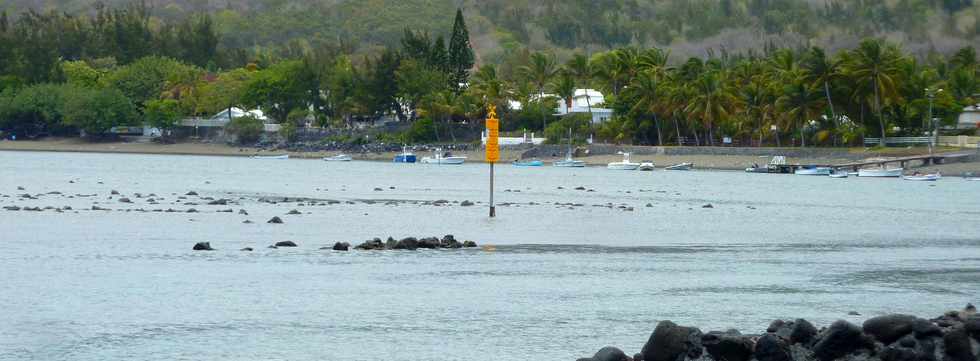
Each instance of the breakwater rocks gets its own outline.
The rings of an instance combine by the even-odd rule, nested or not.
[[[875,317],[867,320],[860,326],[841,320],[821,329],[802,319],[773,321],[762,335],[743,335],[736,330],[703,332],[697,328],[678,325],[670,321],[663,321],[658,324],[640,352],[631,357],[616,347],[603,347],[591,357],[577,359],[580,361],[837,361],[980,361],[980,317],[972,304],[960,311],[950,311],[937,318],[925,319],[910,315],[896,314]]]
[[[477,243],[473,241],[457,241],[453,235],[447,235],[441,238],[435,237],[418,238],[410,237],[397,240],[389,236],[387,240],[376,238],[365,241],[353,248],[357,250],[407,250],[430,249],[450,249],[473,248],[477,247]],[[333,246],[318,248],[322,250],[347,251],[351,250],[351,244],[347,242],[335,242]],[[195,251],[209,251],[214,250],[209,242],[198,242],[191,248]],[[273,249],[284,247],[299,247],[298,243],[291,241],[281,241],[267,247]],[[240,250],[243,251],[253,251],[252,247],[247,247]]]

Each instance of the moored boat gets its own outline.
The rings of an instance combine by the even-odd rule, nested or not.
[[[344,154],[340,154],[329,157],[324,157],[323,160],[326,161],[334,161],[347,162],[352,161],[352,157],[350,155]]]
[[[934,174],[919,174],[917,171],[915,174],[907,176],[902,177],[903,180],[912,181],[936,181],[942,178],[941,174],[938,172]]]
[[[544,163],[540,160],[536,159],[532,159],[528,160],[515,160],[513,163],[514,166],[527,167],[538,167],[543,166]]]
[[[645,161],[641,163],[637,169],[637,170],[642,171],[651,171],[655,170],[655,164],[649,161]]]
[[[436,149],[432,157],[423,157],[420,162],[424,164],[452,165],[463,164],[468,157],[462,156],[453,156],[451,153],[447,152],[444,153],[441,149]]]
[[[288,154],[284,154],[282,155],[271,155],[265,156],[255,155],[251,157],[252,159],[271,160],[280,160],[289,159],[290,156]]]
[[[417,156],[413,153],[407,150],[407,147],[403,147],[403,151],[394,157],[394,163],[415,163],[417,160]]]
[[[619,162],[612,162],[607,164],[607,168],[613,170],[635,170],[641,165],[638,163],[634,163],[630,161],[630,153],[626,152],[618,152],[624,156],[623,161]]]
[[[682,170],[686,171],[692,169],[695,163],[685,162],[668,166],[663,169],[668,170]]]
[[[858,174],[859,177],[890,177],[894,178],[901,177],[904,169],[902,168],[887,168],[882,167],[878,168],[859,169]]]
[[[811,175],[824,176],[831,175],[832,169],[828,167],[808,166],[803,167],[795,170],[794,174],[799,175]]]
[[[845,171],[834,171],[829,174],[830,179],[831,178],[840,179],[847,178],[849,177],[849,173]]]
[[[573,130],[569,129],[569,137],[568,148],[565,159],[553,162],[553,166],[558,167],[585,167],[585,161],[575,160],[573,156],[573,152],[571,143],[572,141],[572,131]]]

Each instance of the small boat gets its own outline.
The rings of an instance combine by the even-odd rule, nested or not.
[[[695,163],[685,162],[683,163],[676,164],[669,166],[665,167],[665,170],[681,170],[685,171],[690,170],[693,168],[694,164]]]
[[[544,163],[540,160],[536,159],[532,159],[528,160],[515,160],[513,163],[514,166],[527,167],[538,167],[543,166]]]
[[[980,181],[980,177],[968,177],[970,178],[965,178],[965,180],[970,181]]]
[[[572,131],[573,130],[569,129],[569,138],[568,149],[564,160],[556,161],[553,164],[553,166],[558,167],[585,167],[585,161],[575,160],[573,157],[573,153],[571,144],[572,136]]]
[[[339,154],[337,155],[323,158],[324,161],[334,161],[347,162],[352,161],[352,157],[349,155],[343,154]]]
[[[903,176],[902,179],[909,181],[936,181],[942,178],[941,174],[937,172],[938,173],[932,174],[921,174],[917,173],[909,176]]]
[[[850,176],[859,176],[859,172],[848,172],[846,173]]]
[[[745,169],[746,173],[763,173],[778,172],[779,166],[786,165],[786,161],[785,156],[774,156],[766,166],[761,166],[757,164],[753,164],[753,166]]]
[[[403,147],[403,151],[394,157],[394,163],[415,163],[417,159],[416,155],[414,153],[407,151],[407,147]]]
[[[890,177],[894,178],[901,177],[904,169],[902,168],[895,168],[887,169],[883,167],[878,168],[859,169],[858,174],[859,177]]]
[[[448,152],[443,153],[441,149],[436,149],[432,157],[423,157],[419,163],[428,164],[451,165],[456,165],[463,164],[467,157],[463,156],[453,156]]]
[[[637,170],[642,171],[651,171],[655,170],[655,164],[649,161],[645,161],[641,163],[637,169]]]
[[[764,166],[753,165],[752,167],[749,167],[745,169],[746,174],[747,173],[769,173],[769,168]]]
[[[641,165],[638,163],[634,163],[630,161],[630,153],[626,152],[619,152],[619,154],[622,154],[624,158],[622,162],[616,162],[608,163],[607,168],[613,170],[635,170]]]
[[[255,155],[251,157],[252,159],[271,160],[282,160],[289,159],[290,156],[288,154],[284,154],[282,155],[271,155],[265,156]]]
[[[840,179],[847,178],[849,177],[849,173],[844,171],[835,171],[829,174],[830,179],[831,178]]]
[[[815,175],[822,176],[831,175],[832,169],[828,167],[809,166],[805,166],[798,169],[793,174],[800,175]]]

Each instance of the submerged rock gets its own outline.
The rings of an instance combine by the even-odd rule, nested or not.
[[[214,250],[211,246],[209,242],[198,242],[193,246],[193,250],[197,251],[206,250],[204,251],[209,251]]]
[[[476,242],[467,240],[468,241],[464,241],[462,245],[465,248],[472,248],[477,247],[477,246]]]
[[[466,207],[475,205],[474,204],[474,203],[468,200],[464,200],[464,201],[460,203],[460,206]]]
[[[282,219],[280,217],[276,216],[274,217],[273,217],[266,223],[273,224],[280,224],[284,223]]]
[[[297,245],[295,242],[291,241],[279,241],[281,242],[277,242],[273,245],[276,247],[297,247]]]
[[[297,210],[293,209],[286,214],[289,215],[301,215],[302,213]]]
[[[366,241],[354,248],[361,250],[385,250],[385,245],[380,238],[376,238],[371,240]]]

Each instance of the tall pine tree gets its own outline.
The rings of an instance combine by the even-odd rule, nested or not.
[[[452,35],[450,42],[448,51],[449,77],[450,87],[458,93],[460,90],[460,84],[468,83],[469,73],[470,69],[474,66],[475,61],[474,53],[470,43],[468,31],[464,21],[461,9],[457,9]]]

